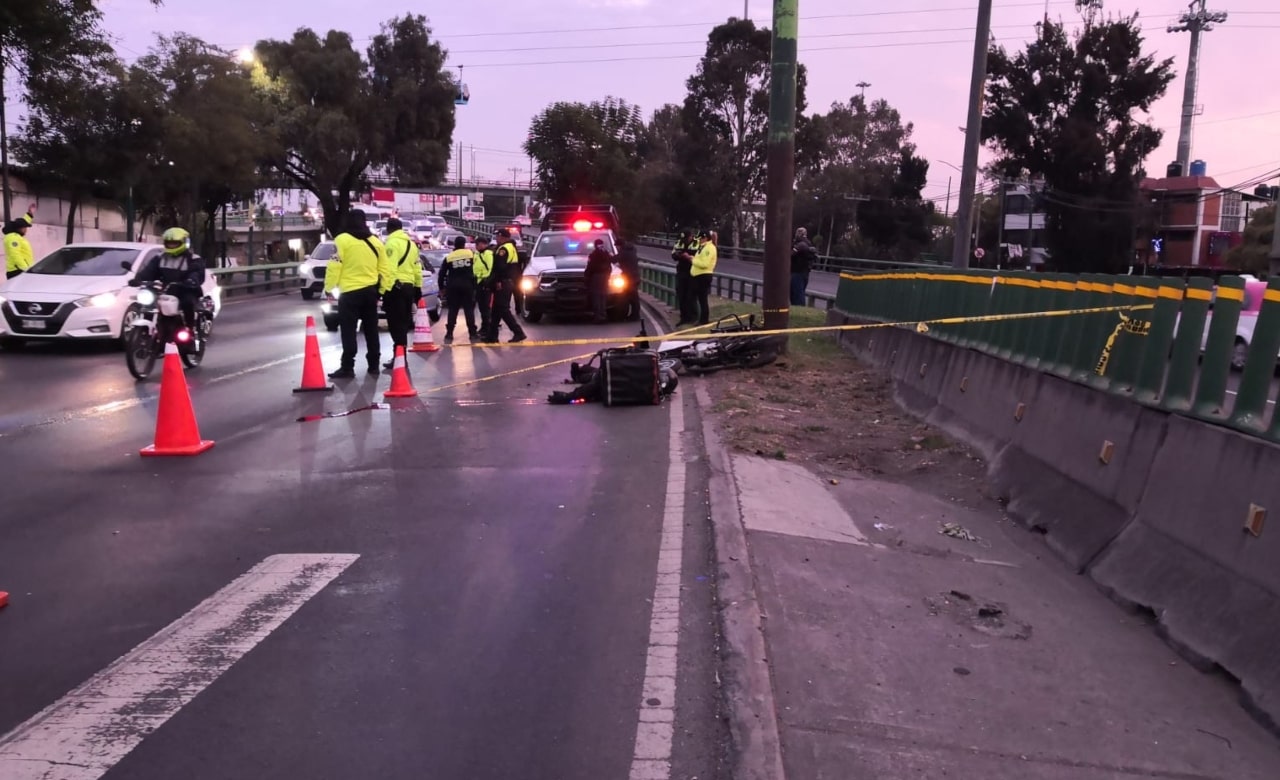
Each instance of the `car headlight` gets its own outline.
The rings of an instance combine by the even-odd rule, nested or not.
[[[83,298],[76,301],[74,305],[78,307],[104,307],[112,305],[116,300],[116,292],[108,292],[92,296]]]
[[[143,289],[138,292],[136,299],[139,304],[145,306],[149,306],[155,303],[157,298],[155,292],[149,289]]]
[[[532,277],[525,276],[520,280],[519,285],[521,291],[527,293],[531,292],[537,287],[537,281]]]
[[[611,277],[610,282],[610,287],[617,292],[625,289],[627,284],[625,277],[619,275]]]

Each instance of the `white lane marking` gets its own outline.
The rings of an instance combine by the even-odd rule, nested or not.
[[[684,429],[683,400],[677,396],[670,401],[670,459],[650,628],[649,641],[630,780],[669,780],[674,736],[676,684],[685,503],[686,469],[682,436]]]
[[[0,739],[0,776],[7,780],[97,780],[282,623],[360,557],[354,554],[284,554],[270,556],[53,704]]]

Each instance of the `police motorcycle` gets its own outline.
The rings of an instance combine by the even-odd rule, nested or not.
[[[151,374],[157,359],[163,356],[167,344],[175,343],[184,366],[195,369],[201,364],[212,329],[213,313],[213,300],[205,295],[196,303],[194,327],[189,327],[184,318],[178,297],[169,293],[164,282],[155,281],[140,285],[136,297],[138,312],[136,318],[131,322],[125,338],[126,363],[131,374],[138,380],[145,380]]]

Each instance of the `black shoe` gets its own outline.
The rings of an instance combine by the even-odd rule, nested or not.
[[[380,375],[380,369],[377,364],[371,364],[367,369],[367,374],[371,376],[376,376]]]
[[[454,339],[452,334],[446,334],[443,340],[446,343],[452,343]]]
[[[353,368],[340,368],[327,376],[332,379],[346,379],[355,377],[355,373]]]
[[[520,332],[509,339],[508,343],[519,343],[527,340],[527,336],[524,332]],[[496,337],[495,342],[496,344]]]
[[[382,368],[386,370],[392,370],[394,367],[394,359],[392,359],[383,364]]]

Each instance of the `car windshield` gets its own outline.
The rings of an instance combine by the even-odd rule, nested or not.
[[[576,233],[545,234],[540,237],[531,256],[536,257],[541,257],[575,255],[588,256],[594,248],[594,242],[598,239],[603,240],[606,251],[613,253],[615,249],[612,238],[607,232],[588,232]]]
[[[124,276],[127,272],[120,263],[126,262],[131,265],[138,256],[138,249],[86,246],[76,247],[72,246],[59,249],[42,259],[31,267],[28,272],[34,274],[80,276]]]
[[[330,243],[321,243],[312,251],[311,258],[314,260],[327,260],[333,258],[336,254],[336,244]]]

